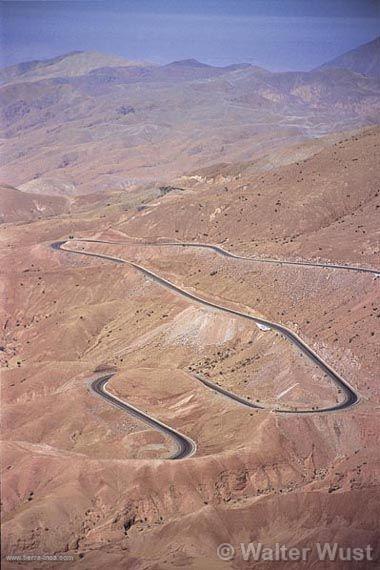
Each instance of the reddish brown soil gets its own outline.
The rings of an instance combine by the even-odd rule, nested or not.
[[[207,309],[158,286],[126,265],[52,250],[49,243],[75,235],[132,241],[129,236],[215,242],[237,252],[282,258],[335,261],[374,267],[377,263],[376,218],[379,184],[376,161],[380,131],[373,129],[333,144],[302,162],[279,167],[257,179],[248,167],[235,175],[208,175],[195,182],[182,178],[183,191],[172,191],[163,198],[139,188],[128,203],[120,196],[71,203],[71,211],[25,224],[3,224],[1,231],[2,364],[3,510],[3,554],[63,553],[74,558],[61,566],[67,568],[153,568],[236,569],[249,567],[242,559],[222,563],[216,555],[217,544],[253,541],[303,546],[328,541],[359,547],[371,544],[379,557],[377,492],[379,475],[378,432],[379,388],[377,378],[379,315],[378,279],[374,275],[326,269],[257,264],[226,259],[204,250],[72,243],[73,247],[134,259],[187,289],[207,298],[283,323],[298,334],[351,383],[360,396],[360,403],[351,409],[329,414],[295,415],[245,409],[198,383],[190,373],[201,372],[234,392],[274,405],[321,406],[340,398],[333,386],[283,339],[242,320]],[[181,461],[166,460],[172,451],[172,441],[89,392],[88,382],[101,370],[117,371],[109,386],[112,392],[197,441],[197,455]],[[4,568],[31,567],[29,563],[4,562]],[[345,570],[347,562],[337,562],[331,567]],[[294,563],[282,562],[280,568],[295,569]],[[262,562],[254,568],[271,568]]]

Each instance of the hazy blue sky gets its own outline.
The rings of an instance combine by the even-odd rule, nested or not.
[[[131,59],[145,59],[160,63],[186,58],[194,58],[217,65],[224,65],[234,62],[249,62],[272,69],[309,69],[377,36],[380,29],[380,0],[123,0],[70,0],[20,1],[1,1],[1,64],[6,65],[22,61],[51,57],[73,50],[94,50],[121,55]]]

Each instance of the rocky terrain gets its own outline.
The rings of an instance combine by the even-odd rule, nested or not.
[[[49,63],[36,62],[3,71],[2,97],[5,102],[4,184],[0,189],[2,448],[2,547],[4,568],[56,568],[56,561],[10,561],[9,555],[64,555],[61,568],[213,569],[254,567],[239,556],[223,562],[215,552],[220,543],[256,542],[306,547],[329,541],[348,547],[373,547],[374,562],[353,562],[351,568],[375,568],[380,556],[377,498],[379,485],[378,412],[380,406],[379,369],[379,284],[380,128],[374,125],[378,110],[377,81],[351,71],[274,74],[248,66],[213,68],[192,60],[161,67],[101,60],[75,53]],[[110,393],[195,441],[195,455],[173,461],[174,440],[91,391],[91,381],[112,373],[108,386]],[[298,336],[353,389],[358,398],[356,405],[324,413],[322,409],[341,405],[346,394],[315,362],[277,331],[222,309],[238,311],[285,327]],[[120,259],[136,263],[212,306],[181,294]],[[279,562],[283,569],[320,566],[314,549],[307,563]],[[245,406],[202,382],[202,378],[258,407]],[[196,244],[215,244],[246,259],[228,257]],[[348,562],[337,560],[322,567],[345,570]],[[331,73],[345,85],[345,97],[331,81]],[[141,123],[141,106],[149,116],[149,128]],[[272,568],[275,563],[260,561],[254,568]],[[188,152],[193,144],[204,145],[195,152]],[[119,112],[108,104],[117,101]]]
[[[220,162],[263,160],[261,168],[266,168],[281,149],[300,141],[308,141],[326,134],[377,123],[380,109],[380,83],[378,77],[362,75],[348,69],[327,68],[308,72],[274,73],[246,64],[215,68],[190,59],[161,66],[131,62],[98,54],[75,52],[56,59],[14,66],[3,71],[0,92],[2,138],[1,147],[3,181],[28,192],[67,196],[119,189],[133,189],[136,185],[148,183],[166,183],[175,176]],[[371,51],[378,52],[376,43]]]

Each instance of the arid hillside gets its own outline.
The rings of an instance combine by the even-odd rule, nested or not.
[[[249,565],[238,556],[226,563],[215,552],[220,543],[257,542],[309,546],[332,539],[345,546],[372,546],[376,566],[380,555],[377,502],[379,465],[378,441],[379,275],[379,128],[372,127],[301,143],[291,137],[278,153],[256,155],[252,141],[240,128],[240,149],[237,134],[229,159],[205,166],[214,155],[200,149],[198,160],[187,162],[187,170],[169,176],[184,163],[178,138],[178,164],[162,162],[163,154],[154,159],[165,174],[164,182],[136,183],[129,189],[80,195],[74,183],[70,198],[40,196],[36,191],[46,175],[54,183],[60,143],[35,160],[45,142],[24,152],[22,176],[18,174],[16,154],[5,169],[27,192],[6,188],[0,229],[2,410],[3,554],[65,554],[68,558],[61,568],[133,568],[137,570],[175,568],[244,570]],[[60,169],[62,185],[79,175],[87,190],[105,174],[112,149],[95,152],[91,133],[118,132],[118,122],[95,123],[86,131],[87,110],[106,101],[117,82],[104,83],[105,99],[94,97],[68,79],[55,92],[59,100],[61,87],[80,105],[67,107],[67,121],[53,128],[72,134],[72,143],[89,154],[73,156]],[[236,92],[229,82],[263,82],[282,93],[288,80],[294,89],[295,77],[239,68],[177,86],[176,97],[193,97],[195,90],[209,110],[211,84]],[[174,460],[175,438],[113,405],[92,389],[93,380],[109,375],[109,393],[191,439],[196,453],[184,459]],[[32,124],[41,113],[32,109],[9,126],[6,145],[16,150],[16,131],[19,145],[42,134],[52,136],[53,116],[47,112],[40,124]],[[211,114],[205,115],[201,133],[195,127],[194,108],[170,106],[174,91],[162,80],[160,88],[167,98],[167,118],[175,112],[197,137],[203,136]],[[274,322],[302,340],[318,358],[313,359],[279,330],[267,325]],[[195,62],[177,63],[180,75],[214,73]],[[46,92],[45,81],[7,85],[3,89]],[[190,247],[199,244],[214,244],[251,259],[231,258],[204,247]],[[136,120],[139,110],[121,112],[120,123]],[[139,89],[157,94],[157,83],[139,81]],[[219,92],[215,92],[215,121],[221,121]],[[347,561],[337,561],[324,567],[347,570]],[[320,82],[321,74],[304,74],[302,81]],[[306,568],[319,565],[314,549]],[[345,406],[348,386],[357,399]],[[4,568],[27,567],[5,559]],[[69,113],[78,113],[83,103],[83,124]],[[41,172],[32,184],[29,179],[32,167]],[[284,570],[294,570],[294,562],[279,562]],[[286,107],[295,96],[272,104]],[[32,204],[49,207],[38,215]],[[320,362],[344,382],[337,383]],[[310,114],[311,104],[303,102],[305,113]],[[272,568],[263,561],[254,568]]]
[[[380,175],[377,166],[380,160],[380,128],[375,128],[352,134],[342,135],[333,142],[326,141],[321,148],[294,149],[289,153],[295,161],[259,174],[255,162],[225,165],[194,172],[175,181],[184,191],[171,193],[148,205],[142,217],[133,217],[117,227],[129,235],[151,239],[168,238],[176,240],[217,243],[232,251],[261,257],[270,256],[295,260],[299,258],[369,265],[376,262],[379,256],[378,225],[380,202]]]
[[[366,75],[380,77],[380,36],[372,41],[350,51],[326,63],[318,69],[335,69],[339,68],[348,69],[354,72]]]
[[[69,200],[64,197],[28,194],[10,186],[2,185],[0,188],[0,223],[9,222],[15,222],[20,221],[25,222],[29,221],[57,215],[68,210]]]

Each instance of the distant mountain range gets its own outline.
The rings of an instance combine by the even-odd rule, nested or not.
[[[3,181],[30,192],[67,195],[111,189],[120,190],[151,182],[160,182],[184,172],[221,162],[260,159],[287,144],[321,136],[332,131],[347,130],[380,122],[380,79],[376,73],[379,57],[379,40],[375,40],[311,72],[273,73],[246,63],[217,67],[189,59],[160,66],[92,52],[73,52],[50,60],[29,62],[0,70],[0,92],[2,139]],[[348,69],[343,69],[337,63],[346,61]],[[367,71],[365,75],[358,72],[359,67]]]
[[[8,81],[18,78],[32,81],[44,78],[81,76],[94,70],[105,68],[137,67],[152,68],[160,67],[149,62],[131,61],[120,56],[108,55],[94,51],[81,51],[77,50],[48,60],[37,60],[25,62],[0,69],[0,81]],[[331,60],[315,69],[320,70],[335,68],[345,69],[366,75],[380,76],[380,36],[373,40],[349,51],[336,58]],[[217,67],[192,59],[174,61],[161,67],[162,69],[187,68],[197,71],[201,69],[220,70],[242,69],[246,68],[263,69],[248,63],[233,64],[223,67]]]
[[[0,69],[0,79],[1,83],[27,81],[33,82],[45,79],[83,77],[89,75],[98,76],[103,78],[110,74],[110,78],[116,78],[120,80],[161,80],[171,79],[177,74],[177,79],[184,77],[193,79],[220,75],[238,69],[263,69],[248,63],[234,64],[223,67],[217,67],[203,63],[195,59],[189,59],[176,61],[160,66],[147,62],[141,62],[131,61],[121,57],[94,52],[74,51],[52,59],[31,61]]]

